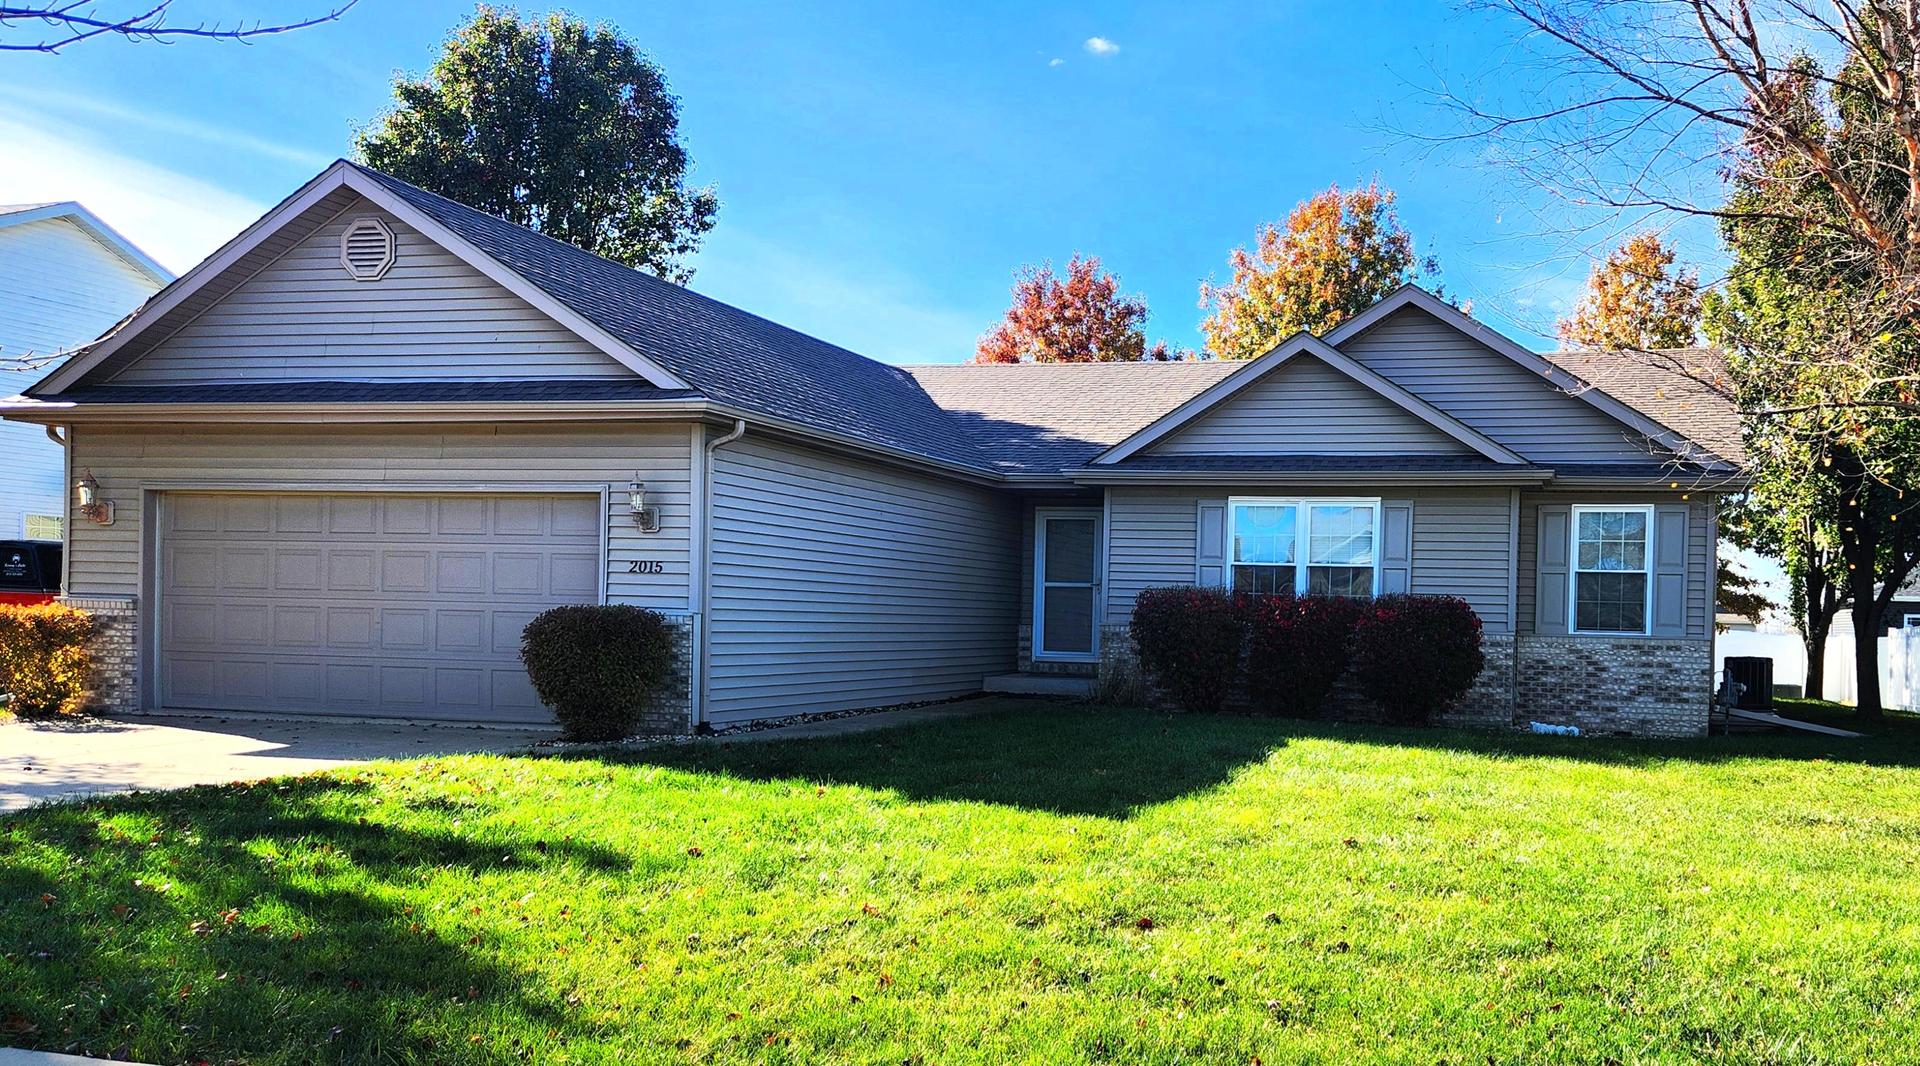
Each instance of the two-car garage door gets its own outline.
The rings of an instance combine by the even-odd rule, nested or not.
[[[162,497],[159,548],[159,703],[166,708],[280,711],[503,722],[549,722],[518,660],[521,629],[549,606],[600,601],[604,518],[599,495],[377,494],[166,494]]]

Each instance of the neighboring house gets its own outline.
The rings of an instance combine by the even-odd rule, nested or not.
[[[1484,621],[1489,664],[1464,713],[1502,725],[1534,718],[1644,733],[1699,734],[1707,722],[1717,493],[1741,484],[1731,412],[1708,391],[1580,355],[1590,383],[1409,286],[1322,338],[1300,335],[1253,362],[895,368],[875,362],[344,161],[330,167],[6,412],[11,418],[66,427],[73,468],[91,473],[101,505],[71,530],[69,597],[111,620],[111,707],[322,712],[504,722],[545,720],[516,658],[521,627],[548,605],[601,600],[658,608],[683,629],[684,676],[654,724],[674,728],[960,696],[1011,670],[1087,675],[1130,667],[1129,610],[1144,587],[1197,582],[1252,589],[1440,593],[1463,596]]]
[[[15,396],[52,368],[46,358],[94,339],[172,279],[172,275],[78,203],[0,205],[0,397]],[[35,425],[0,424],[0,539],[60,540],[65,487],[62,450]]]

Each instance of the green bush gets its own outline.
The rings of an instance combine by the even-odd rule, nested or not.
[[[552,608],[533,619],[524,629],[521,656],[539,698],[551,708],[569,740],[615,740],[632,734],[644,711],[659,694],[672,671],[676,653],[674,628],[657,612],[628,605],[580,605]]]
[[[3,708],[23,718],[45,718],[80,712],[85,707],[94,666],[93,641],[98,628],[95,619],[85,611],[59,604],[40,604],[28,606],[0,605],[0,694],[8,698]]]

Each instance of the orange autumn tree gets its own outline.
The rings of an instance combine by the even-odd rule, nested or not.
[[[1695,343],[1702,312],[1702,295],[1696,270],[1673,271],[1676,255],[1656,233],[1644,232],[1630,238],[1593,269],[1585,294],[1569,316],[1557,324],[1561,341],[1579,347],[1608,350],[1688,347]]]
[[[1143,328],[1149,312],[1143,299],[1120,294],[1118,277],[1102,270],[1099,258],[1076,255],[1069,262],[1064,279],[1056,275],[1050,263],[1025,267],[1016,275],[1012,304],[1003,321],[980,338],[973,363],[1051,363],[1116,362],[1174,358],[1163,341],[1148,349]]]
[[[1225,285],[1202,284],[1201,307],[1209,312],[1201,326],[1208,350],[1218,358],[1256,358],[1299,330],[1321,335],[1417,277],[1438,273],[1437,259],[1417,260],[1412,237],[1400,224],[1394,208],[1395,194],[1375,181],[1345,192],[1336,184],[1297,205],[1283,224],[1267,223],[1260,229],[1255,249],[1237,248],[1231,253],[1232,281]]]

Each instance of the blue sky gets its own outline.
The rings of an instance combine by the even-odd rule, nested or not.
[[[1405,133],[1449,128],[1421,91],[1442,79],[1506,92],[1513,27],[1445,4],[1293,2],[1131,5],[979,3],[940,8],[881,3],[791,4],[753,0],[732,4],[575,3],[576,14],[613,21],[663,66],[683,101],[683,139],[724,205],[697,263],[694,288],[885,361],[958,362],[1005,308],[1012,274],[1023,263],[1095,253],[1151,306],[1150,336],[1197,347],[1197,283],[1224,274],[1227,252],[1320,187],[1379,176],[1400,194],[1400,212],[1423,252],[1439,255],[1448,292],[1471,300],[1476,315],[1534,347],[1549,347],[1552,324],[1584,282],[1592,240],[1563,232],[1577,217],[1506,170],[1477,165],[1471,147],[1434,152]],[[470,3],[364,0],[340,22],[251,45],[90,43],[56,56],[10,55],[0,60],[0,201],[79,198],[174,269],[185,269],[350,146],[350,132],[387,106],[393,70],[423,70]],[[176,20],[308,14],[327,0],[177,0]],[[1713,254],[1697,227],[1679,235],[1696,258]]]

